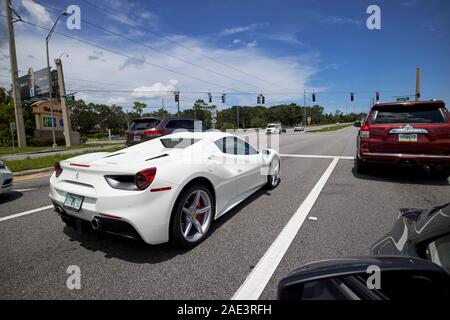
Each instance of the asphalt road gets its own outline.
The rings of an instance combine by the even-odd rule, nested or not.
[[[191,250],[180,250],[167,245],[150,246],[107,235],[78,233],[64,226],[57,215],[50,209],[6,220],[1,218],[48,205],[48,177],[15,182],[15,191],[0,197],[0,291],[0,299],[110,299],[231,299],[253,271],[258,270],[264,255],[305,200],[311,196],[312,191],[325,172],[332,169],[331,173],[317,196],[308,215],[318,220],[305,219],[274,272],[266,275],[268,282],[258,298],[271,299],[276,297],[277,281],[285,274],[304,264],[321,259],[369,254],[370,245],[390,229],[397,216],[397,209],[403,207],[429,207],[450,201],[449,183],[431,179],[424,170],[375,169],[368,175],[359,175],[354,172],[352,158],[355,153],[355,127],[327,133],[302,133],[281,135],[279,146],[282,157],[281,184],[273,191],[260,191],[216,222],[210,235],[202,244]],[[70,290],[66,288],[67,268],[71,265],[80,266],[82,289]]]

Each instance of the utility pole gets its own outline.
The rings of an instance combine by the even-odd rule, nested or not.
[[[304,127],[305,129],[307,124],[306,117],[306,88],[304,88]]]
[[[237,111],[237,129],[239,129],[239,106],[236,107]]]
[[[420,101],[420,94],[421,96],[420,90],[421,74],[421,70],[419,66],[416,70],[416,88],[415,97],[415,101]]]
[[[180,102],[178,98],[177,105],[177,116],[180,117]]]
[[[57,68],[57,73],[59,90],[60,102],[62,113],[64,127],[64,131],[65,143],[66,147],[70,147],[72,145],[71,140],[71,124],[69,112],[66,105],[66,97],[65,84],[62,65],[61,59],[57,58],[59,59],[55,59],[55,63]]]
[[[13,8],[12,10],[11,0],[5,0],[6,7],[7,19],[9,42],[9,47],[11,70],[11,76],[13,92],[13,97],[15,108],[15,116],[17,131],[18,147],[26,147],[26,139],[23,115],[22,103],[20,94],[20,90],[18,78],[18,70],[16,52],[14,29],[13,25],[12,14]],[[20,21],[20,15],[19,18]]]

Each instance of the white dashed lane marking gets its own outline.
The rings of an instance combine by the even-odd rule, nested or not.
[[[338,162],[341,157],[333,157],[333,160],[306,198],[285,226],[281,232],[248,276],[245,281],[232,298],[232,300],[257,300],[263,291],[282,259],[316,201]]]
[[[1,222],[16,218],[31,214],[46,210],[53,208],[53,205],[50,205],[46,206],[30,210],[15,214],[0,218],[0,222]]]

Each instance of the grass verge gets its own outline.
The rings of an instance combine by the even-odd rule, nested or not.
[[[52,146],[45,146],[43,147],[14,147],[16,148],[8,147],[0,147],[0,156],[2,155],[19,154],[33,152],[38,152],[48,150],[52,150]],[[117,144],[113,143],[94,143],[92,144],[85,144],[77,145],[69,147],[62,146],[57,148],[57,150],[62,151],[68,150],[79,149],[94,147],[109,146],[113,146]],[[122,143],[116,143],[119,144],[124,144]]]
[[[307,133],[325,132],[340,130],[341,129],[352,126],[352,124],[344,124],[342,125],[336,125],[319,129],[315,130],[307,131]]]
[[[32,158],[20,160],[4,161],[9,168],[13,172],[17,172],[27,170],[45,168],[54,166],[55,162],[63,160],[84,154],[90,153],[93,151],[87,151],[82,153],[72,154],[62,154],[43,157],[37,158]],[[122,146],[118,147],[115,147],[104,149],[100,151],[94,151],[97,152],[113,152],[119,150],[123,148]]]

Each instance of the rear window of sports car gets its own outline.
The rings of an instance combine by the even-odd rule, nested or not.
[[[200,139],[186,138],[164,138],[159,140],[161,141],[161,142],[165,148],[178,148],[182,149],[190,146],[194,144],[199,141],[200,141]]]

